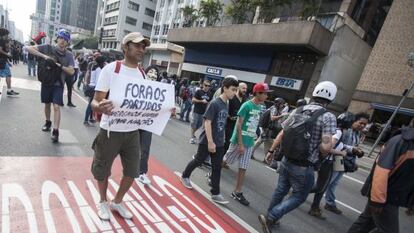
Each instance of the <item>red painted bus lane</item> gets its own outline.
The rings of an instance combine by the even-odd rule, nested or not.
[[[182,186],[174,173],[154,159],[150,159],[150,171],[149,176],[152,181],[152,185],[146,187],[138,182],[134,182],[133,186],[124,199],[125,205],[130,209],[134,216],[133,220],[125,220],[115,213],[111,216],[110,221],[101,221],[96,214],[96,205],[99,201],[97,187],[90,172],[91,157],[0,157],[0,185],[1,232],[5,233],[12,232],[239,232],[249,232],[245,228],[196,191],[187,189]],[[113,198],[122,174],[122,168],[118,159],[114,165],[108,191],[109,199]]]

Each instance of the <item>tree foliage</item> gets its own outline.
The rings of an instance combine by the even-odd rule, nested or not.
[[[191,27],[193,24],[198,18],[198,13],[197,9],[195,9],[192,5],[188,5],[183,8],[182,7],[183,16],[184,20],[183,27]]]
[[[302,3],[302,8],[300,12],[300,17],[301,15],[302,19],[306,19],[313,16],[317,16],[317,15],[320,10],[321,0],[302,0],[303,4]]]
[[[220,16],[223,11],[223,7],[224,5],[218,0],[204,0],[200,2],[200,5],[199,14],[206,19],[206,26],[214,26],[220,18]]]
[[[233,24],[242,24],[247,22],[251,23],[255,12],[255,5],[251,3],[253,2],[250,0],[231,0],[231,3],[226,7],[225,12],[226,16],[230,18],[231,18]]]
[[[271,23],[273,19],[277,17],[279,12],[279,9],[286,6],[290,6],[292,2],[292,0],[253,0],[253,5],[260,7],[259,20],[263,21],[265,23]]]

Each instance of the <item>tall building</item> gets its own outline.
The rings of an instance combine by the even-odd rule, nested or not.
[[[7,28],[8,28],[8,13],[7,9],[4,8],[3,5],[0,5],[0,27]]]
[[[32,22],[32,37],[41,31],[45,31],[49,39],[53,38],[57,30],[64,28],[72,32],[85,35],[92,35],[94,27],[97,7],[98,0],[37,0],[36,12],[31,16]]]
[[[385,124],[400,101],[405,90],[413,84],[414,80],[414,68],[407,66],[407,56],[410,52],[414,52],[414,24],[413,20],[414,16],[414,1],[410,0],[393,0],[391,6],[385,9],[389,11],[370,56],[364,69],[353,96],[349,109],[354,112],[361,111],[369,111],[372,115],[372,120],[377,123]],[[403,125],[408,125],[409,121],[414,117],[414,90],[405,101],[392,124],[393,128],[397,128]]]
[[[145,37],[150,38],[153,25],[153,21],[155,13],[156,1],[154,0],[104,0],[102,4],[97,4],[101,7],[98,11],[101,21],[96,24],[95,28],[95,32],[99,37],[102,28],[102,43],[101,47],[104,49],[115,49],[120,50],[122,38],[128,33],[136,31],[141,32]]]

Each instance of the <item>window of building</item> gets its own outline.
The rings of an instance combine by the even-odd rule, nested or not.
[[[311,77],[316,63],[319,58],[315,55],[306,54],[292,53],[280,53],[276,55],[274,65],[272,70],[272,74],[289,78],[299,79],[302,80]]]
[[[109,30],[104,30],[102,36],[105,37],[114,37],[116,32],[116,29],[107,29]]]
[[[165,44],[167,42],[166,39],[161,39],[160,43],[163,44]]]
[[[151,39],[151,43],[157,43],[157,39],[156,38],[152,38],[154,39]]]
[[[135,26],[137,22],[137,19],[127,16],[126,17],[125,23],[132,25],[134,25]]]
[[[120,2],[118,1],[107,5],[106,8],[106,12],[109,12],[119,10],[120,4]]]
[[[139,4],[135,3],[131,1],[129,1],[128,4],[128,8],[135,11],[139,11]]]
[[[143,22],[142,27],[142,28],[146,30],[151,31],[152,27],[152,25],[145,22]]]
[[[114,16],[106,18],[104,20],[104,25],[107,25],[116,24],[118,20],[118,16]]]
[[[156,12],[155,17],[155,21],[158,22],[159,22],[160,16],[160,12]]]
[[[154,25],[154,35],[159,35],[160,29],[160,25],[156,25],[155,27]]]
[[[178,0],[178,4],[180,4],[184,2],[184,0]]]
[[[178,28],[179,27],[179,23],[174,23],[173,26],[173,28]]]
[[[125,30],[124,31],[124,35],[128,35],[127,34],[131,33],[131,31]]]
[[[161,8],[164,7],[165,3],[165,0],[161,0],[160,5]]]
[[[175,14],[174,19],[175,20],[182,18],[181,17],[182,9],[178,9]]]
[[[147,8],[145,10],[145,14],[151,17],[154,17],[155,13],[155,11]]]
[[[161,35],[167,35],[169,30],[169,25],[168,24],[164,24],[163,27],[163,34]]]

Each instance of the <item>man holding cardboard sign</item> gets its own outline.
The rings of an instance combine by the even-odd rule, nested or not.
[[[120,127],[111,127],[111,117],[122,104],[115,97],[126,93],[119,93],[115,86],[127,80],[129,87],[136,86],[140,86],[145,80],[145,76],[142,70],[138,65],[142,60],[145,53],[145,49],[150,45],[150,41],[142,36],[140,32],[133,32],[124,37],[122,43],[122,47],[125,57],[124,61],[118,61],[111,63],[104,67],[96,85],[94,99],[92,102],[93,111],[104,113],[100,125],[100,130],[91,147],[95,150],[91,171],[97,181],[100,195],[100,202],[98,206],[98,216],[103,220],[109,220],[110,216],[110,209],[117,211],[123,217],[130,220],[133,216],[129,210],[122,203],[122,199],[133,183],[134,178],[139,177],[140,145],[139,124],[131,124]],[[119,153],[123,167],[123,177],[121,181],[119,189],[114,199],[109,203],[106,195],[108,184],[108,177],[110,176],[112,163]],[[140,100],[145,101],[145,96],[142,95]],[[157,107],[158,105],[152,104]],[[108,97],[109,92],[111,93]]]

